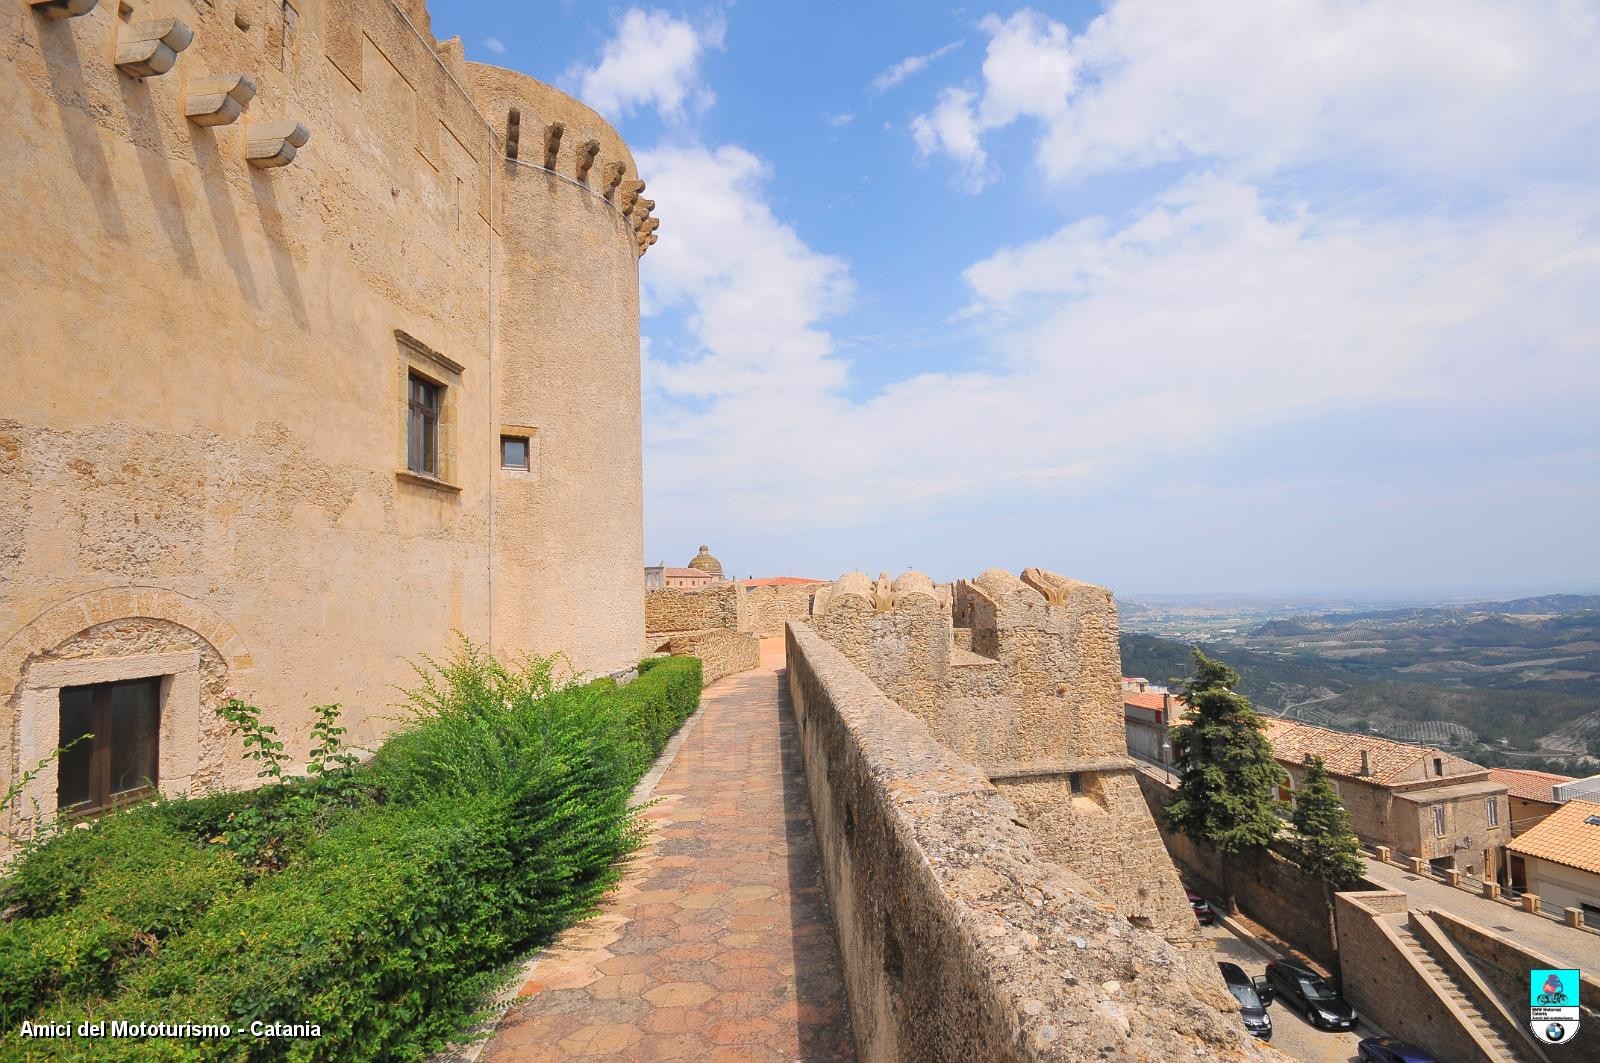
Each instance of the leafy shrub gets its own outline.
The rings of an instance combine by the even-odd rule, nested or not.
[[[466,644],[451,661],[428,669],[410,698],[415,719],[380,748],[371,763],[246,793],[158,803],[105,817],[89,831],[68,831],[27,855],[0,892],[18,916],[0,927],[0,1056],[24,1046],[13,1040],[17,1017],[75,1022],[85,1017],[230,1023],[237,1030],[256,1020],[318,1023],[320,1040],[73,1042],[84,1058],[421,1059],[460,1032],[509,960],[588,913],[619,874],[620,861],[640,840],[630,790],[666,740],[699,703],[700,665],[693,658],[660,662],[626,687],[607,681],[560,687],[550,661],[526,661],[510,668]],[[225,836],[251,817],[304,826],[291,860],[267,869]],[[299,821],[284,810],[297,807],[323,810]],[[103,864],[100,879],[83,877],[93,861]]]
[[[216,902],[242,887],[242,868],[226,854],[198,845],[146,809],[104,818],[85,829],[69,829],[19,862],[0,890],[0,906],[13,908],[13,918],[0,923],[0,1028],[14,1028],[40,1002],[53,996],[82,997],[114,993],[119,977],[134,962],[155,952],[163,941],[189,927]]]

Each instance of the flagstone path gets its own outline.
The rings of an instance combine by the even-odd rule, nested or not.
[[[820,866],[783,670],[783,639],[766,639],[759,668],[722,679],[705,691],[703,713],[655,788],[651,837],[600,914],[566,933],[544,953],[480,1058],[485,1063],[584,1059],[741,1061],[854,1060],[837,946],[820,879]]]

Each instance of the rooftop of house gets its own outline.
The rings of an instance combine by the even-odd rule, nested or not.
[[[1600,875],[1600,804],[1582,800],[1571,800],[1553,812],[1538,824],[1510,842],[1506,848],[1520,855],[1549,861]]]
[[[1166,708],[1166,699],[1170,696],[1172,700],[1172,708],[1175,714],[1182,714],[1188,707],[1178,696],[1159,693],[1124,691],[1123,698],[1125,706],[1147,709],[1162,710]]]
[[[1395,782],[1419,762],[1439,758],[1454,759],[1440,749],[1409,744],[1373,735],[1348,732],[1299,722],[1268,717],[1266,721],[1266,735],[1278,760],[1291,763],[1302,763],[1310,756],[1322,757],[1329,774],[1381,784]]]
[[[714,579],[710,574],[698,569],[662,566],[661,571],[664,577],[679,578]]]
[[[1553,792],[1554,787],[1558,784],[1575,781],[1573,777],[1540,771],[1508,768],[1489,768],[1491,779],[1507,786],[1511,796],[1527,800],[1558,804]]]
[[[809,578],[788,576],[760,577],[753,577],[737,581],[738,585],[742,587],[806,585],[821,583],[825,581]]]

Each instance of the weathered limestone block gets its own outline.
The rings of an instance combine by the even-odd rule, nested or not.
[[[520,127],[521,123],[520,108],[510,107],[508,114],[506,145],[506,158],[514,160],[518,158],[520,143]]]
[[[175,63],[177,55],[192,43],[195,34],[188,26],[176,18],[164,18],[135,23],[122,29],[118,37],[115,65],[125,74],[140,79],[163,74],[169,71]]]
[[[556,122],[550,124],[546,130],[543,168],[552,171],[556,169],[560,145],[565,129],[564,123]]]
[[[626,172],[626,165],[618,160],[607,164],[604,168],[603,192],[606,199],[611,201]]]
[[[641,180],[631,180],[622,183],[615,202],[618,208],[625,216],[631,213],[645,187],[645,182]]]
[[[215,126],[231,124],[239,118],[257,91],[255,80],[247,74],[233,74],[197,79],[190,82],[186,106],[186,117],[193,123],[203,126]]]
[[[598,140],[590,139],[579,148],[575,173],[577,181],[586,181],[589,172],[600,150],[601,146]]]
[[[88,14],[96,8],[98,0],[29,0],[31,8],[34,12],[52,20],[59,20],[77,17]]]
[[[304,126],[292,119],[280,119],[251,126],[248,132],[246,158],[250,165],[260,168],[275,168],[287,165],[295,159],[298,149],[308,142],[310,133]]]

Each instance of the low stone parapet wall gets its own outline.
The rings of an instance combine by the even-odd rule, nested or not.
[[[717,629],[676,634],[669,637],[663,645],[672,656],[694,656],[702,661],[703,685],[707,686],[724,676],[755,668],[759,663],[761,645],[755,635],[745,632]]]
[[[742,592],[734,583],[720,582],[696,589],[665,588],[645,591],[645,630],[649,633],[691,632],[712,629],[736,630],[748,626],[742,622]]]
[[[1405,919],[1409,901],[1404,893],[1385,890],[1336,893],[1338,944],[1344,995],[1360,1016],[1394,1036],[1425,1046],[1439,1058],[1462,1063],[1501,1063],[1478,1034],[1470,1016],[1434,986],[1426,972],[1402,942],[1396,928]]]
[[[923,723],[885,696],[839,652],[802,624],[787,625],[788,679],[830,904],[838,933],[859,1056],[862,1060],[1168,1060],[1277,1058],[1247,1039],[1209,952],[1179,950],[1154,932],[1135,927],[1083,879],[1040,857],[1016,810],[977,768],[941,747]]]
[[[1452,912],[1435,908],[1428,913],[1448,939],[1470,959],[1508,1010],[1523,1017],[1528,988],[1528,972],[1535,969],[1562,969],[1569,965],[1538,950],[1537,946],[1464,919]],[[1580,971],[1580,1031],[1600,1030],[1600,979],[1592,968]],[[1576,1063],[1600,1063],[1600,1036],[1584,1032],[1570,1044],[1561,1046],[1561,1051]]]
[[[819,582],[810,584],[761,585],[746,589],[742,610],[746,626],[760,637],[782,636],[789,621],[809,622],[812,614],[813,599],[818,590],[830,587],[828,583]]]

